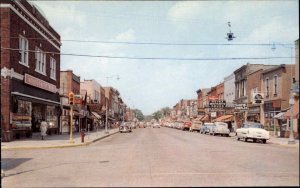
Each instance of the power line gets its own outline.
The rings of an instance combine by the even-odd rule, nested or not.
[[[180,46],[272,46],[275,44],[273,43],[239,43],[241,44],[235,43],[173,43],[153,42],[128,42],[116,41],[112,41],[92,40],[87,40],[67,39],[63,39],[59,41],[63,41],[68,42],[93,43],[102,43],[117,44],[121,44],[140,45],[161,45]],[[55,39],[35,38],[27,38],[25,39],[34,40],[43,40],[47,41],[51,40],[58,41]],[[4,38],[8,38],[17,39],[20,37],[1,37]],[[281,44],[284,45],[293,45],[291,44]]]
[[[205,60],[209,61],[220,60],[254,60],[273,59],[279,59],[296,58],[294,57],[288,56],[290,57],[241,57],[215,58],[187,58],[167,57],[138,57],[118,56],[98,55],[83,54],[67,53],[49,52],[43,52],[32,50],[26,50],[24,51],[31,52],[35,52],[42,53],[68,56],[91,57],[103,58],[116,59],[126,59],[145,60],[165,60],[184,61],[201,61]],[[9,48],[1,47],[1,51],[4,50],[16,51],[20,51],[20,49]]]

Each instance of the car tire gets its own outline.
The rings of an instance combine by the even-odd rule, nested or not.
[[[244,141],[247,142],[248,138],[244,138]]]
[[[264,139],[262,141],[263,144],[266,144],[266,141],[268,140]]]
[[[240,139],[238,136],[237,138],[238,142]]]
[[[253,139],[253,143],[256,143],[257,141],[257,139]]]

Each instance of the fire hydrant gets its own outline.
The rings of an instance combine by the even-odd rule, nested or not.
[[[84,135],[85,137],[84,129],[82,129],[81,132],[81,142],[84,143]]]

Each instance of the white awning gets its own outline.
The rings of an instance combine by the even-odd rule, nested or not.
[[[272,118],[276,119],[284,119],[284,116],[285,112],[281,112],[279,113]]]
[[[96,112],[91,112],[97,119],[101,119],[101,116]]]

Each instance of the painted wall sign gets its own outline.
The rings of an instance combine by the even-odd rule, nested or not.
[[[24,83],[31,85],[38,88],[46,90],[51,92],[56,93],[58,90],[55,85],[49,83],[40,79],[35,77],[28,74],[25,74],[24,81]]]

